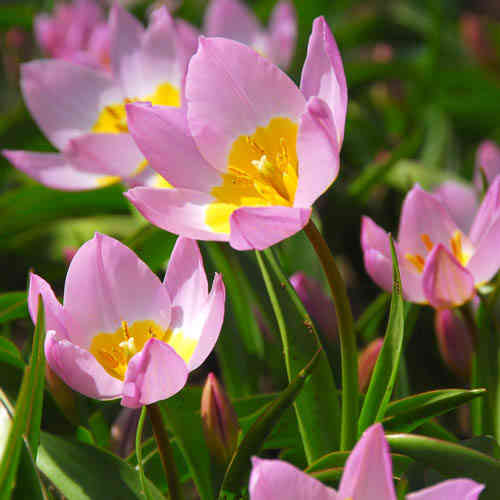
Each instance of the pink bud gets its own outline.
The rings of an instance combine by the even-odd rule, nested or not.
[[[377,338],[371,342],[361,353],[358,358],[358,379],[360,392],[364,393],[367,389],[369,385],[374,368],[384,341],[384,338]]]
[[[68,246],[64,247],[62,253],[63,253],[63,257],[67,265],[69,265],[70,264],[78,249],[76,247]]]
[[[290,282],[294,288],[309,314],[320,330],[332,340],[337,340],[337,334],[336,315],[334,303],[325,293],[319,283],[315,280],[307,276],[303,272],[299,271],[290,277]]]
[[[51,368],[47,362],[45,369],[45,374],[47,386],[48,389],[55,401],[63,413],[73,424],[78,425],[79,419],[76,403],[76,396],[73,390],[67,385],[63,381]]]
[[[439,349],[443,359],[449,368],[460,378],[467,380],[470,375],[472,356],[474,351],[473,338],[469,329],[466,323],[458,313],[451,310],[436,311],[435,320],[435,327],[437,335]]]
[[[239,426],[236,414],[226,394],[213,373],[209,373],[203,390],[201,402],[201,413],[206,442],[213,458],[225,465],[228,463],[236,447],[239,429]]]
[[[136,432],[140,414],[140,409],[130,408],[122,408],[120,411],[111,428],[111,448],[116,454],[123,458],[127,457],[134,450],[135,442]]]

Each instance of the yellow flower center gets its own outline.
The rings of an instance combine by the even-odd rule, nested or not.
[[[213,188],[211,192],[215,199],[206,210],[206,223],[212,230],[226,234],[230,232],[230,217],[233,211],[242,206],[292,206],[294,199],[298,181],[298,162],[296,148],[298,126],[288,118],[277,117],[270,120],[267,126],[257,128],[254,134],[248,136],[244,135],[238,137],[234,142],[229,154],[227,171],[223,176],[222,184]]]
[[[466,266],[471,256],[469,252],[464,251],[462,243],[462,231],[456,230],[450,239],[450,248],[452,253],[462,266]],[[412,264],[419,274],[422,273],[425,265],[426,258],[419,254],[414,254],[406,253],[405,258]],[[428,234],[422,233],[420,237],[428,253],[434,248],[434,244]]]
[[[185,336],[180,332],[173,333],[170,329],[164,330],[155,322],[150,320],[133,322],[130,326],[123,320],[120,327],[113,333],[98,333],[92,340],[89,350],[103,367],[107,373],[116,378],[124,380],[129,360],[135,355],[142,350],[146,342],[151,338],[155,338],[172,346],[183,359],[187,363],[191,357],[197,344],[196,340]]]
[[[165,83],[158,86],[154,94],[141,98],[126,98],[122,103],[118,103],[105,106],[101,111],[91,130],[92,132],[113,134],[116,133],[128,133],[128,129],[125,106],[127,103],[141,101],[149,101],[154,105],[159,105],[180,107],[180,90],[168,83]],[[117,176],[104,176],[98,180],[98,187],[104,187],[121,181],[121,178]],[[139,166],[135,174],[136,175],[143,171],[148,162],[144,160]]]

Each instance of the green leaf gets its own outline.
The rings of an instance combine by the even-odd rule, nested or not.
[[[485,389],[466,390],[454,389],[447,389],[427,392],[411,396],[389,403],[386,410],[386,418],[382,421],[386,430],[401,432],[409,432],[417,428],[427,419],[443,414],[475,398],[485,394]]]
[[[358,432],[360,436],[369,426],[383,418],[394,387],[398,371],[404,339],[404,305],[402,297],[400,276],[397,259],[392,238],[390,237],[393,267],[393,293],[388,324],[383,345],[378,358],[362,408],[358,424]]]
[[[481,500],[497,500],[500,489],[500,461],[490,457],[485,454],[457,444],[426,437],[408,434],[396,434],[386,436],[392,452],[404,454],[423,464],[436,470],[447,477],[465,477],[473,479],[486,485],[486,489],[481,495]]]
[[[126,199],[122,195],[123,188],[117,185],[102,189],[78,192],[68,192],[52,190],[39,185],[33,185],[10,191],[0,196],[0,240],[4,241],[8,238],[33,229],[38,229],[49,223],[59,220],[74,217],[88,217],[94,215],[113,213],[128,213],[128,207]]]
[[[42,300],[40,295],[39,300],[37,322],[34,333],[30,362],[25,370],[17,402],[9,436],[0,466],[0,491],[9,494],[15,486],[15,479],[23,447],[25,437],[32,453],[36,456],[39,440],[45,378],[44,374],[45,362],[43,348],[45,332],[44,310]]]
[[[386,313],[386,306],[391,296],[385,292],[381,292],[376,298],[363,312],[356,322],[355,327],[357,334],[360,335],[367,344],[376,338],[378,326],[384,318]]]
[[[7,292],[9,293],[0,294],[0,324],[16,319],[24,318],[28,317],[28,313],[26,292]]]
[[[72,500],[120,500],[132,498],[144,500],[138,471],[124,461],[104,450],[93,446],[66,438],[52,435],[44,432],[41,436],[41,442],[37,460],[37,464],[40,469],[64,496]],[[150,481],[146,480],[151,497],[155,500],[164,499],[163,495]]]
[[[184,391],[160,403],[166,425],[175,437],[176,442],[182,453],[195,484],[199,495],[202,500],[211,500],[214,496],[211,475],[211,461],[204,437],[200,412],[201,390],[191,390],[188,392]]]
[[[340,412],[337,389],[335,385],[333,375],[326,353],[322,350],[318,356],[318,367],[309,379],[294,405],[301,438],[308,463],[334,449],[339,449]],[[280,286],[274,286],[260,253],[255,253],[274,309],[281,335],[287,372],[289,380],[293,380],[311,358],[317,348],[321,343],[311,318],[281,268],[270,249],[263,252],[270,264]],[[287,320],[285,324],[282,306]]]
[[[22,369],[25,365],[21,357],[21,355],[17,347],[9,340],[3,337],[0,337],[0,362],[9,364]]]
[[[226,472],[220,493],[219,498],[223,499],[225,494],[238,494],[242,488],[251,466],[250,461],[251,456],[256,455],[262,447],[267,437],[286,409],[293,403],[297,396],[316,366],[319,359],[321,351],[318,351],[310,362],[301,370],[297,376],[281,394],[278,398],[274,400],[258,418],[244,436],[234,454]]]

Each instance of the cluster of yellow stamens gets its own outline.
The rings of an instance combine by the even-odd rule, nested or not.
[[[267,126],[257,128],[254,134],[241,136],[236,139],[229,154],[227,171],[223,176],[223,181],[221,185],[213,188],[211,192],[216,200],[208,207],[206,215],[206,223],[217,232],[229,232],[229,218],[232,212],[242,206],[292,206],[294,199],[298,181],[298,161],[296,151],[297,125],[289,119],[280,117],[271,119]]]
[[[464,251],[462,241],[462,231],[456,230],[450,239],[450,249],[452,253],[460,263],[464,266],[466,265],[470,257],[470,255]],[[419,254],[414,254],[406,253],[405,257],[416,269],[418,273],[422,273],[424,269],[426,258]],[[420,237],[428,253],[434,248],[434,244],[428,234],[424,233]]]

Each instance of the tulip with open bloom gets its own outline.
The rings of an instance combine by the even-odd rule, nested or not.
[[[475,289],[490,280],[500,268],[500,177],[497,177],[488,190],[476,214],[468,235],[452,217],[439,196],[424,191],[417,185],[408,194],[403,204],[396,249],[405,299],[411,302],[428,303],[436,309],[448,309],[459,306],[475,297]],[[375,282],[385,290],[390,291],[392,286],[391,257],[388,235],[368,217],[364,217],[362,223],[361,238],[366,270]]]
[[[37,275],[31,274],[28,305],[32,320],[36,320],[39,293],[44,301],[47,334],[45,344],[46,359],[53,371],[71,388],[89,397],[103,400],[120,398],[123,406],[134,408],[168,398],[183,388],[189,372],[200,366],[213,349],[221,328],[224,312],[225,290],[221,277],[216,273],[210,294],[200,252],[195,241],[183,238],[178,239],[171,256],[164,283],[128,248],[113,238],[97,233],[94,238],[83,245],[72,259],[65,282],[63,306],[59,303],[49,285]]]
[[[312,203],[335,181],[339,168],[339,153],[343,138],[347,101],[346,83],[340,56],[332,34],[324,19],[319,17],[314,23],[302,76],[300,90],[279,68],[250,48],[232,40],[200,37],[198,50],[189,63],[186,81],[187,110],[152,106],[134,103],[127,105],[128,121],[131,133],[151,166],[172,185],[174,189],[135,188],[125,194],[150,222],[171,232],[197,239],[228,241],[236,249],[263,249],[299,231],[309,220]]]
[[[264,460],[256,458],[252,459],[253,466],[249,484],[250,500],[273,500],[277,498],[285,498],[289,500],[397,500],[392,477],[392,464],[387,441],[381,424],[375,424],[366,431],[349,456],[346,463],[338,491],[326,486],[319,481],[286,462],[278,460]],[[407,500],[476,500],[485,486],[468,479],[452,479],[405,496]]]
[[[93,189],[126,179],[131,184],[165,183],[157,175],[153,175],[128,131],[125,107],[126,102],[139,100],[175,107],[181,104],[182,84],[187,63],[187,53],[168,11],[164,7],[154,12],[151,22],[147,30],[131,15],[116,4],[110,15],[110,43],[112,76],[107,73],[61,59],[32,61],[23,65],[21,71],[21,86],[26,103],[37,124],[60,153],[37,153],[25,151],[4,151],[4,155],[19,169],[49,187],[65,190]]]
[[[253,48],[276,64],[284,68],[288,68],[294,52],[297,34],[297,22],[294,8],[291,2],[282,1],[277,4],[271,14],[271,18],[268,30],[263,29],[256,17],[241,0],[212,0],[205,14],[204,27],[204,33],[210,37],[222,37],[238,41]]]

